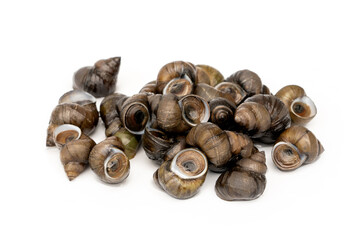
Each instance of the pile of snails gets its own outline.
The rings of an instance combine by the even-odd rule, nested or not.
[[[203,184],[209,170],[220,174],[215,185],[216,195],[225,200],[252,200],[262,195],[266,186],[266,173],[267,169],[264,151],[260,151],[253,143],[273,144],[272,159],[276,167],[283,171],[295,170],[301,166],[316,161],[324,149],[314,134],[303,125],[315,117],[317,110],[315,105],[300,86],[294,85],[285,86],[273,95],[257,74],[248,70],[237,71],[226,79],[217,69],[207,65],[195,65],[189,62],[177,61],[166,64],[160,70],[156,80],[148,83],[136,94],[129,96],[115,92],[118,72],[120,67],[120,56],[95,62],[94,66],[84,67],[75,72],[73,82],[74,89],[61,96],[51,115],[47,133],[46,146],[57,146],[60,150],[60,158],[68,178],[72,180],[85,170],[88,165],[101,180],[107,183],[119,183],[126,179],[130,172],[130,161],[135,155],[141,142],[146,155],[159,166],[153,175],[154,183],[171,196],[180,199],[186,199],[194,196]],[[95,129],[99,121],[99,115],[104,125],[106,139],[96,144],[89,136]],[[96,106],[96,97],[104,97],[101,102],[99,112]]]

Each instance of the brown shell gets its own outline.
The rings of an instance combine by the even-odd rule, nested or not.
[[[209,102],[213,99],[219,97],[225,98],[234,103],[235,104],[233,97],[230,94],[222,92],[207,84],[202,83],[198,83],[195,88],[194,93],[195,94],[201,97],[207,101],[208,102]]]
[[[90,134],[95,128],[98,122],[98,114],[94,114],[94,110],[87,106],[83,106],[78,104],[72,103],[64,103],[56,106],[52,112],[47,132],[46,146],[55,146],[53,136],[53,132],[56,127],[63,124],[71,124],[77,126],[81,129],[84,134]]]
[[[215,124],[211,123],[201,123],[191,129],[186,138],[186,143],[191,146],[199,147],[205,154],[211,164],[211,170],[220,171],[227,165],[230,159],[233,154],[240,154],[244,157],[247,157],[251,155],[253,147],[253,143],[251,139],[247,136],[243,134],[229,131],[224,131]]]
[[[113,121],[117,118],[119,118],[119,115],[117,109],[117,105],[122,105],[123,102],[129,98],[126,95],[118,93],[113,93],[103,99],[100,105],[100,115],[105,125],[105,128],[108,128]]]
[[[236,83],[242,87],[248,94],[250,96],[258,94],[261,94],[263,89],[262,82],[259,76],[255,73],[249,70],[241,70],[236,72],[229,77],[224,81],[228,82],[232,82]]]
[[[306,128],[302,126],[295,125],[287,129],[280,135],[275,144],[272,151],[272,158],[275,165],[281,170],[287,171],[296,169],[302,165],[312,163],[317,160],[324,150],[323,146],[313,133]]]
[[[73,80],[73,88],[83,90],[91,94],[96,97],[104,97],[114,93],[116,87],[117,77],[119,71],[121,59],[120,57],[116,57],[107,59],[103,60],[100,60],[95,63],[93,67],[84,67],[75,72]]]
[[[120,115],[120,119],[123,126],[130,132],[138,135],[143,133],[146,126],[150,120],[151,117],[149,109],[150,109],[147,94],[136,94],[130,97],[121,104],[122,105],[118,104],[118,111]]]
[[[231,82],[222,82],[215,86],[215,89],[231,95],[234,100],[235,104],[238,105],[247,97],[247,92],[243,89],[238,84]]]
[[[149,82],[143,86],[143,88],[138,92],[141,93],[156,94],[156,80]]]
[[[179,104],[178,103],[178,96],[171,94],[164,95],[155,95],[149,98],[149,102],[152,110],[156,117],[157,126],[166,132],[173,133],[183,133],[190,129],[190,127],[182,118],[182,112]]]
[[[270,115],[271,121],[270,127],[265,133],[259,140],[265,143],[271,143],[275,142],[278,136],[287,128],[291,126],[291,120],[288,109],[282,101],[276,97],[272,95],[263,94],[259,94],[251,97],[245,100],[245,103],[250,102],[255,102],[261,104],[266,108]]]
[[[306,94],[303,88],[299,86],[295,85],[289,85],[284,87],[277,92],[275,96],[279,98],[287,107],[289,111],[292,121],[296,124],[305,124],[315,117],[317,111],[316,107],[314,103]]]
[[[216,193],[221,199],[229,201],[240,200],[252,200],[257,198],[262,195],[265,189],[266,185],[266,181],[265,174],[267,170],[266,164],[265,153],[263,152],[257,152],[252,155],[248,158],[243,158],[239,155],[235,155],[232,160],[236,163],[227,171],[221,174],[216,183],[215,187]]]
[[[205,180],[208,168],[206,156],[198,150],[189,148],[191,149],[185,149],[179,152],[172,160],[163,162],[158,170],[154,173],[153,177],[156,184],[172,197],[180,199],[186,199],[194,196],[199,190]]]
[[[196,83],[205,83],[210,85],[211,86],[215,86],[219,83],[224,81],[224,78],[222,74],[216,69],[208,65],[196,65]]]
[[[234,124],[234,114],[236,109],[236,105],[232,102],[224,98],[219,97],[213,99],[209,102],[210,110],[210,121],[215,124],[217,125],[222,129],[229,129],[233,128]]]
[[[94,146],[90,153],[89,158],[89,163],[92,170],[99,176],[102,181],[109,183],[120,183],[128,177],[130,169],[130,164],[129,160],[123,151],[124,147],[117,137],[113,136],[107,138],[103,141]]]
[[[90,152],[96,144],[91,138],[83,134],[82,134],[80,138],[76,140],[71,141],[65,144],[62,148],[60,152],[60,158],[65,170],[69,180],[71,181],[84,171],[88,165],[88,160]]]
[[[147,127],[143,136],[142,141],[142,145],[148,158],[154,161],[159,164],[163,163],[165,161],[171,160],[178,152],[185,148],[186,144],[185,137],[181,136],[175,137],[177,138],[172,137],[168,137],[166,133],[160,130]]]
[[[196,73],[196,69],[194,65],[190,63],[182,61],[176,61],[167,64],[162,67],[159,72],[157,78],[156,85],[156,89],[157,93],[163,93],[163,91],[167,84],[171,81],[177,79],[190,79],[194,84]]]

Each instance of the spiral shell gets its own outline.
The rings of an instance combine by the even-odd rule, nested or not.
[[[139,135],[143,134],[146,126],[150,120],[151,117],[149,109],[150,107],[148,101],[147,94],[136,94],[124,101],[122,105],[118,104],[118,111],[120,115],[120,119],[123,126],[130,132],[134,134]]]
[[[149,82],[143,86],[143,88],[138,92],[140,93],[155,94],[156,94],[156,80]]]
[[[210,117],[210,108],[208,103],[202,98],[196,95],[191,94],[183,97],[178,101],[178,103],[182,112],[182,118],[187,124],[191,126],[195,126],[200,123],[205,122],[207,122]]]
[[[288,111],[284,103],[276,97],[272,95],[258,94],[246,99],[244,103],[240,104],[237,109],[235,115],[235,121],[239,126],[243,130],[252,137],[257,139],[265,143],[271,143],[275,142],[280,133],[290,126],[291,122],[290,116]]]
[[[60,156],[61,161],[63,165],[69,180],[71,181],[84,171],[88,165],[88,158],[91,150],[96,144],[93,140],[84,134],[81,134],[81,130],[77,127],[73,125],[65,124],[66,125],[61,125],[55,129],[54,134],[54,138],[57,146],[61,147]],[[73,134],[76,133],[76,135]]]
[[[236,72],[229,77],[224,81],[228,82],[232,82],[236,83],[249,94],[247,95],[250,96],[262,93],[263,87],[260,77],[255,73],[249,70],[241,70]]]
[[[200,148],[204,153],[207,157],[210,163],[216,168],[221,168],[225,166],[229,161],[232,155],[236,153],[240,153],[248,155],[251,151],[253,144],[249,137],[245,135],[236,133],[228,133],[220,128],[216,125],[208,122],[199,124],[191,129],[186,138],[186,143],[191,146],[195,146]]]
[[[235,104],[233,97],[228,93],[223,92],[218,90],[208,84],[200,83],[196,85],[194,92],[194,94],[199,96],[206,100],[208,102],[209,102],[213,99],[219,97],[225,98]]]
[[[123,151],[123,146],[119,140],[114,136],[108,138],[94,146],[90,153],[89,158],[89,163],[91,168],[99,177],[103,181],[107,183],[120,183],[128,177],[130,170],[130,163],[127,157]]]
[[[143,147],[148,158],[154,161],[159,164],[161,164],[165,161],[171,160],[179,151],[183,150],[186,146],[185,137],[181,136],[175,137],[170,137],[164,132],[160,130],[148,127],[147,127],[143,136],[142,143]]]
[[[319,156],[323,153],[324,149],[320,142],[311,131],[304,127],[295,125],[287,129],[280,135],[275,144],[272,150],[272,159],[275,165],[281,170],[285,171],[294,170],[298,168],[304,164],[312,163],[317,160]]]
[[[75,72],[73,80],[73,88],[83,90],[87,92],[96,97],[104,97],[114,93],[116,87],[117,77],[119,71],[121,59],[120,57],[116,57],[107,59],[104,60],[100,60],[95,63],[93,67],[84,67]]]
[[[219,83],[224,81],[224,78],[222,74],[216,69],[210,66],[206,65],[196,65],[196,83],[205,83],[210,85],[211,86],[215,86]]]
[[[178,96],[184,96],[192,92],[193,86],[194,81],[195,83],[196,70],[195,66],[191,63],[180,61],[176,61],[167,64],[160,69],[157,79],[156,83],[156,87],[157,93],[165,94],[170,93],[174,94]]]
[[[234,100],[235,104],[238,105],[246,98],[247,94],[248,93],[237,84],[232,82],[222,82],[215,86],[215,90],[216,89],[223,92],[228,94],[231,95]]]
[[[117,108],[118,105],[122,105],[124,101],[128,99],[126,95],[118,93],[113,93],[103,99],[100,105],[100,116],[105,125],[105,128],[108,128],[111,124],[115,120],[120,117],[119,116]]]
[[[266,164],[265,153],[263,152],[257,152],[252,155],[248,158],[242,158],[241,156],[237,155],[234,156],[232,161],[236,162],[229,170],[221,174],[216,183],[215,188],[217,196],[224,200],[230,201],[239,200],[252,200],[257,198],[262,195],[265,189],[266,185],[266,179],[265,174],[267,170]]]
[[[234,114],[236,109],[236,105],[232,102],[224,98],[219,97],[213,99],[209,102],[210,110],[210,121],[215,124],[219,126],[222,129],[231,129],[234,125]]]
[[[196,149],[189,148],[181,151],[177,153],[173,160],[165,161],[160,167],[154,174],[153,177],[156,184],[172,197],[180,199],[186,199],[194,196],[199,190],[205,180],[208,169],[207,160],[205,155],[200,151]]]
[[[299,86],[295,85],[289,85],[284,87],[277,92],[275,96],[279,98],[283,102],[284,102],[290,112],[290,116],[292,120],[295,124],[305,124],[315,117],[317,111],[316,107],[314,103],[306,94],[303,88]]]

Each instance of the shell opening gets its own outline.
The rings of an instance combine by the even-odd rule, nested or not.
[[[229,94],[234,100],[236,105],[237,105],[245,98],[247,94],[245,90],[244,90],[238,85],[234,83],[230,82],[222,82],[215,86],[215,90],[216,89],[225,93]]]
[[[141,103],[133,103],[127,108],[126,112],[125,123],[124,125],[127,130],[131,133],[136,135],[140,135],[144,133],[145,128],[149,122],[150,120],[150,114],[148,110],[147,106]]]
[[[311,118],[315,116],[317,111],[316,107],[314,103],[309,97],[305,96],[298,98],[293,101],[290,107],[291,112],[295,115],[300,118]]]
[[[96,102],[96,98],[90,94],[84,91],[80,90],[73,90],[64,94],[59,100],[59,104],[68,103],[76,103],[80,105],[85,105],[90,103],[94,103]]]
[[[104,162],[104,172],[106,177],[110,179],[114,179],[115,180],[120,179],[124,176],[126,169],[126,163],[128,159],[124,152],[116,148],[110,148],[110,153],[107,157]]]
[[[294,145],[290,143],[286,142],[277,142],[279,143],[275,144],[272,150],[272,157],[274,164],[282,170],[293,170],[299,167],[304,163],[307,158],[306,154],[301,154],[298,148]]]
[[[194,95],[188,95],[179,100],[179,105],[182,111],[182,117],[185,122],[191,126],[195,126],[200,123],[206,122],[209,120],[210,116],[210,108],[208,103],[202,98],[198,96]]]
[[[205,155],[200,151],[196,149],[192,148],[188,148],[181,151],[175,155],[174,159],[173,159],[170,167],[172,172],[178,176],[183,179],[193,179],[198,178],[206,174],[208,167],[207,159]]]
[[[79,139],[81,135],[81,129],[78,127],[74,125],[70,124],[64,124],[59,126],[54,130],[53,134],[53,138],[55,142],[55,145],[60,148],[66,144],[68,142]]]
[[[182,77],[173,79],[167,83],[167,84],[163,90],[163,94],[165,95],[166,94],[171,93],[178,96],[184,96],[191,93],[193,89],[193,84],[190,78],[185,74]]]

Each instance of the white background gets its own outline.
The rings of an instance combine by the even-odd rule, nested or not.
[[[85,1],[55,2],[33,1],[1,1],[0,6],[0,78],[2,111],[1,116],[0,239],[132,239],[136,238],[181,239],[207,238],[218,239],[305,239],[326,238],[359,239],[359,149],[357,140],[359,135],[359,120],[355,116],[359,107],[359,89],[360,37],[359,30],[360,16],[357,1],[175,1]],[[326,150],[318,161],[292,172],[281,172],[272,164],[269,147],[260,148],[266,151],[268,169],[266,190],[258,200],[244,202],[226,202],[215,196],[214,185],[218,175],[210,172],[198,195],[188,200],[178,200],[170,197],[154,185],[152,175],[158,166],[149,160],[141,149],[131,163],[130,176],[123,183],[116,185],[103,184],[89,169],[72,182],[68,181],[60,162],[58,149],[45,147],[46,129],[50,114],[62,94],[71,89],[73,72],[100,59],[121,55],[122,62],[116,91],[130,95],[135,93],[147,82],[155,79],[160,68],[169,61],[182,60],[214,66],[226,77],[238,70],[247,68],[256,72],[273,93],[288,84],[300,84],[317,105],[318,115],[307,126],[323,143]],[[105,138],[104,128],[101,122],[92,136],[97,143]]]

